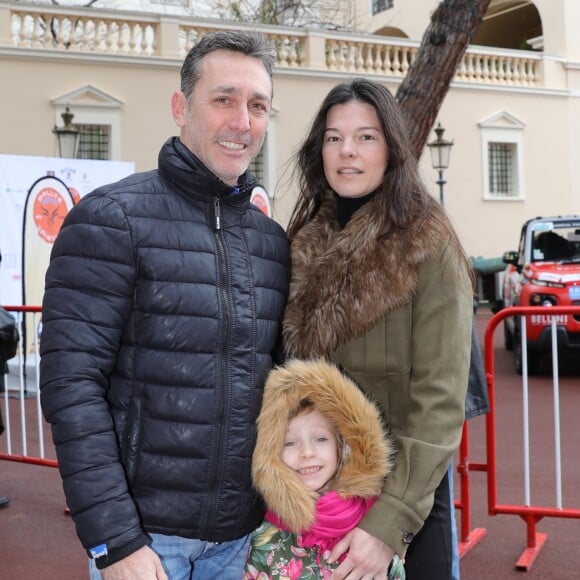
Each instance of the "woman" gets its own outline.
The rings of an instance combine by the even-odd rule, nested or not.
[[[447,217],[421,181],[399,106],[385,86],[361,78],[334,87],[323,101],[296,159],[301,193],[288,225],[292,256],[292,283],[284,323],[285,348],[289,357],[309,358],[324,356],[342,367],[383,410],[385,423],[390,425],[398,441],[397,462],[376,503],[356,528],[334,547],[331,560],[349,552],[331,578],[367,578],[384,576],[394,553],[405,559],[409,580],[449,580],[451,574],[450,503],[447,470],[451,457],[460,442],[469,365],[473,288],[468,260]]]

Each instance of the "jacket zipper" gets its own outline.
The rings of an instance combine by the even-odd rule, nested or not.
[[[218,374],[217,378],[216,391],[218,399],[218,421],[217,438],[214,450],[215,462],[210,462],[209,489],[210,494],[207,514],[205,522],[205,529],[202,529],[202,538],[209,536],[215,525],[217,503],[215,493],[215,486],[222,476],[225,459],[225,454],[223,448],[226,436],[227,418],[229,407],[228,387],[229,383],[227,360],[228,347],[231,333],[231,322],[232,318],[230,297],[228,292],[229,284],[229,277],[227,263],[227,251],[221,221],[221,206],[219,197],[214,197],[213,203],[214,211],[214,237],[216,241],[218,265],[220,275],[219,288],[223,310],[222,339],[219,354]]]

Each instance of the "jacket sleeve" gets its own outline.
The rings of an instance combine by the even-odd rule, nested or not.
[[[122,209],[117,203],[105,197],[93,194],[85,198],[69,213],[55,242],[46,276],[42,323],[40,377],[41,400],[44,416],[51,426],[65,494],[81,542],[91,556],[91,550],[98,547],[103,557],[97,560],[99,567],[111,564],[146,544],[147,538],[141,528],[135,504],[129,494],[112,417],[107,399],[109,379],[121,347],[121,339],[129,318],[135,289],[136,267],[130,231]]]
[[[489,403],[487,382],[484,363],[477,333],[474,318],[472,330],[471,351],[467,394],[465,408],[465,419],[467,420],[489,412],[490,408]]]
[[[417,291],[413,298],[410,335],[411,363],[406,401],[407,415],[395,433],[398,442],[395,471],[387,478],[382,494],[361,523],[360,527],[379,538],[403,557],[410,542],[421,528],[433,505],[435,491],[445,474],[450,460],[461,440],[470,353],[472,314],[472,289],[467,272],[463,269],[452,245],[446,244],[437,258],[421,265],[418,271]]]

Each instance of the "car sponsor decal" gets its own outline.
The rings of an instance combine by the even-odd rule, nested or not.
[[[563,283],[567,283],[576,282],[580,281],[580,273],[576,273],[562,274],[555,272],[551,272],[539,271],[535,276],[537,280],[546,282]],[[528,278],[534,278],[534,272],[532,269],[526,269],[525,273]]]
[[[552,282],[560,282],[562,277],[558,274],[553,273],[549,272],[541,272],[537,275],[537,279],[541,281]]]
[[[553,222],[541,222],[533,224],[532,225],[532,231],[537,232],[550,231],[554,229],[554,225]]]
[[[568,321],[568,315],[564,314],[553,315],[541,314],[530,314],[530,320],[531,324],[536,326],[540,325],[542,326],[551,324],[553,317],[557,324],[563,325],[567,325]]]
[[[573,287],[569,287],[569,296],[571,300],[576,300],[580,299],[580,286],[571,286]]]

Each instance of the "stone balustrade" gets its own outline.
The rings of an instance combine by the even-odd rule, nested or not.
[[[185,17],[170,17],[145,13],[89,9],[74,9],[55,6],[26,5],[12,2],[0,2],[0,49],[8,47],[20,49],[66,51],[70,54],[122,55],[139,58],[151,57],[180,60],[200,37],[213,30],[236,29],[244,25],[237,22]],[[280,69],[297,69],[404,77],[418,51],[419,43],[405,39],[320,30],[252,25],[252,29],[259,30],[272,41],[276,49],[277,65]],[[527,51],[504,50],[470,46],[457,69],[454,80],[469,83],[521,86],[544,86],[541,73],[542,53]]]
[[[121,54],[139,56],[152,56],[155,51],[155,31],[158,25],[158,19],[143,16],[133,17],[126,14],[106,13],[95,10],[76,10],[56,11],[47,6],[41,7],[29,6],[25,8],[14,8],[10,10],[10,37],[13,46],[19,48],[48,49],[107,54]]]

